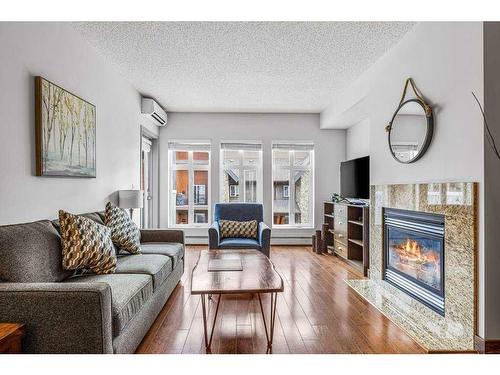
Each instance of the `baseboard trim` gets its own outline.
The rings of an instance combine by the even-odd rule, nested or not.
[[[275,245],[300,246],[311,246],[311,237],[271,237],[271,245]],[[191,236],[185,235],[185,241],[187,245],[208,245],[208,236],[199,236],[189,235]]]
[[[486,339],[486,340],[479,336],[475,335],[474,338],[474,347],[478,353],[485,354],[500,354],[500,340],[492,340]]]
[[[475,350],[430,350],[429,349],[428,354],[476,354],[479,353]]]

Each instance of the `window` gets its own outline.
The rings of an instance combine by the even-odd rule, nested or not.
[[[168,144],[169,149],[168,153],[169,161],[169,226],[206,226],[209,224],[210,212],[210,142],[201,142],[173,141]]]
[[[229,191],[229,197],[231,198],[235,198],[239,197],[239,186],[237,185],[229,185],[230,190]]]
[[[314,147],[311,142],[273,142],[272,151],[273,191],[273,227],[305,227],[310,228],[314,226]]]
[[[284,185],[283,188],[283,197],[285,198],[289,198],[289,185]]]
[[[262,144],[259,142],[241,142],[221,141],[220,174],[221,178],[220,185],[220,202],[262,202]]]

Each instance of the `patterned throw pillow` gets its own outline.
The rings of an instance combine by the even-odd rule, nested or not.
[[[139,229],[126,212],[126,211],[108,202],[105,211],[105,225],[111,229],[111,238],[115,246],[132,254],[140,253],[140,231]]]
[[[220,235],[221,239],[226,238],[248,238],[257,239],[257,229],[258,225],[257,220],[247,221],[237,221],[223,220],[219,220]]]
[[[105,274],[114,273],[116,266],[116,257],[114,247],[111,238],[111,233],[110,229],[87,218],[81,216],[70,214],[60,209],[59,214],[60,229],[62,240],[63,264],[63,268],[68,270],[85,269],[89,269],[97,274]]]

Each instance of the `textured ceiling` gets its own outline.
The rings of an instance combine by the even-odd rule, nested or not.
[[[75,28],[108,59],[117,65],[123,75],[145,96],[152,96],[169,111],[203,112],[321,112],[331,101],[334,94],[354,80],[413,27],[413,23],[377,22],[111,22],[99,23],[75,23]]]

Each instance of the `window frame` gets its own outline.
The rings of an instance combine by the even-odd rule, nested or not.
[[[274,229],[315,229],[315,152],[314,143],[310,141],[272,141],[271,154],[271,204],[272,208],[271,217],[271,227]],[[288,185],[283,185],[283,187],[288,186],[288,218],[289,224],[274,224],[275,204],[275,193],[274,188],[275,174],[274,155],[275,151],[288,151],[289,165],[281,167],[288,170]],[[295,200],[295,186],[290,182],[295,171],[305,171],[307,170],[311,171],[311,191],[310,195],[311,215],[311,219],[309,223],[305,224],[295,224],[295,214],[297,213],[292,205]],[[301,146],[309,146],[308,152],[310,152],[310,167],[305,167],[295,165],[295,151],[305,151],[300,149]],[[278,145],[290,145],[290,148],[276,147]]]
[[[238,169],[240,182],[236,185],[229,185],[229,198],[237,198],[239,199],[232,202],[244,203],[246,198],[245,171],[255,171],[257,184],[256,191],[256,199],[255,203],[264,203],[263,161],[263,145],[261,140],[221,140],[219,146],[219,202],[226,203],[231,202],[224,199],[224,152],[229,150],[234,151],[238,151],[239,164],[231,169]],[[255,151],[259,152],[259,161],[254,168],[244,164],[244,151]],[[252,149],[239,148],[224,148],[222,147],[227,144],[242,145],[252,145],[259,146],[259,148]],[[236,196],[231,196],[231,187],[236,186]]]
[[[201,141],[174,140],[169,141],[168,154],[168,200],[167,204],[168,216],[168,228],[208,228],[211,224],[212,219],[211,212],[211,189],[213,189],[211,182],[212,181],[211,172],[211,145],[210,141]],[[187,171],[188,177],[188,203],[186,208],[188,213],[188,220],[187,224],[180,224],[176,223],[176,214],[178,207],[185,207],[176,205],[176,200],[172,197],[173,187],[173,171]],[[207,171],[207,187],[205,193],[206,204],[202,205],[195,204],[195,187],[200,185],[194,183],[195,171]],[[199,210],[207,210],[207,223],[195,223],[196,213]],[[208,159],[206,165],[194,159],[193,155],[197,152],[208,152]],[[174,152],[187,152],[188,159],[179,163],[174,163]],[[170,144],[179,143],[181,146],[172,148],[171,149]],[[198,150],[195,145],[202,144]],[[184,149],[182,145],[187,145]]]

